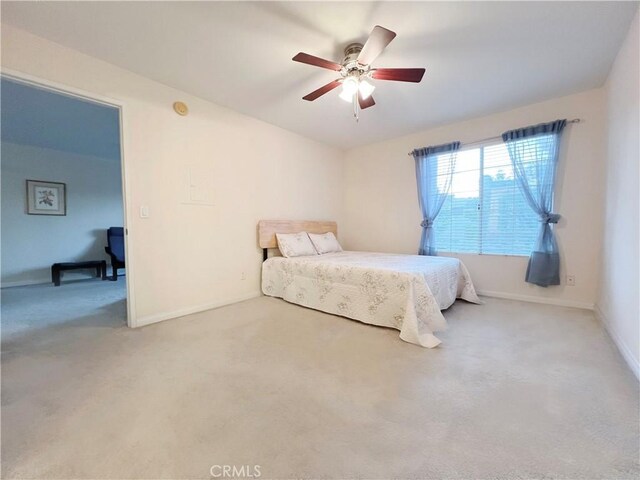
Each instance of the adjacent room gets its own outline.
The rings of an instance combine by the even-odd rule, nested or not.
[[[638,479],[640,474],[640,2],[277,2],[2,2],[1,6],[1,243],[2,477],[9,479],[213,479]]]
[[[116,326],[126,325],[126,282],[123,277],[124,253],[122,240],[123,210],[119,109],[37,85],[3,76],[0,85],[0,97],[2,114],[0,171],[2,179],[1,226],[2,331],[4,340],[64,326],[101,324]]]

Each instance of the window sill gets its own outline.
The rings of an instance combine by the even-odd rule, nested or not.
[[[455,255],[483,256],[500,257],[508,257],[525,258],[529,258],[529,255],[525,254],[509,254],[487,253],[480,253],[464,252],[442,251],[438,251],[438,254]]]

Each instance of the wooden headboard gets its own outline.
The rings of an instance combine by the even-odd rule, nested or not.
[[[333,221],[308,221],[286,220],[260,220],[258,223],[258,243],[260,247],[265,250],[265,259],[266,257],[266,249],[277,248],[277,244],[276,233],[297,233],[301,232],[318,233],[322,233],[333,232],[337,237],[337,223]]]

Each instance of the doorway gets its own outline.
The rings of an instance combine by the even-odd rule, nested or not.
[[[3,72],[0,78],[0,108],[2,116],[0,169],[2,180],[2,249],[1,280],[3,341],[8,337],[43,331],[65,325],[108,327],[133,326],[131,268],[126,221],[126,187],[122,135],[122,104],[47,82]]]

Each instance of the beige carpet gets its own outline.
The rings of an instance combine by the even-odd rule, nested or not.
[[[451,328],[441,336],[444,345],[432,351],[402,342],[396,331],[373,327],[265,297],[136,330],[127,329],[114,317],[110,323],[90,317],[18,332],[4,339],[2,355],[2,478],[210,478],[211,465],[260,466],[261,478],[448,478],[499,479],[552,478],[639,478],[638,383],[589,311],[489,299],[481,306],[458,302],[445,314]]]

